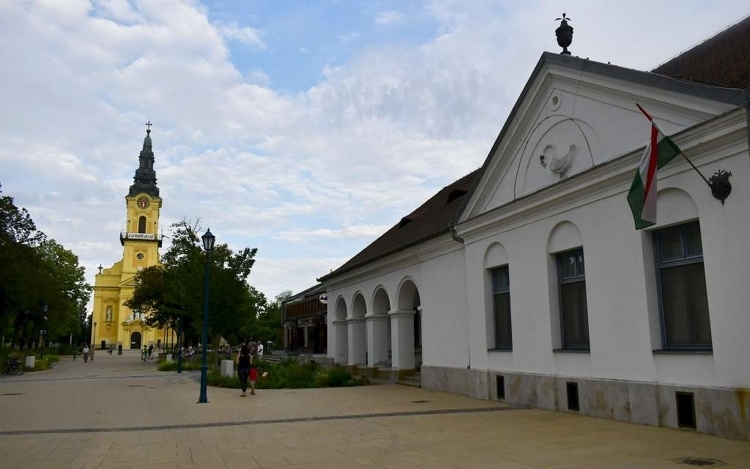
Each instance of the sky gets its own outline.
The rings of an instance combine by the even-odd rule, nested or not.
[[[316,284],[316,279],[340,266],[441,188],[480,167],[543,51],[560,52],[553,33],[563,12],[573,19],[572,55],[639,70],[649,70],[750,14],[746,0],[598,1],[404,0],[395,1],[299,0],[0,0],[0,178],[3,194],[13,196],[17,206],[27,208],[39,229],[77,255],[92,286],[98,266],[110,267],[123,256],[118,234],[126,221],[125,199],[139,161],[147,121],[151,120],[156,173],[163,203],[160,223],[167,238],[172,224],[184,219],[210,229],[218,241],[234,249],[259,248],[249,283],[272,299],[285,290],[298,292]]]

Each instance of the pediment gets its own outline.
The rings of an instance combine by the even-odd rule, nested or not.
[[[556,184],[561,181],[626,155],[644,146],[651,125],[635,106],[639,103],[649,110],[664,131],[671,135],[736,107],[729,97],[711,92],[717,89],[705,86],[699,87],[649,73],[636,71],[576,58],[563,58],[545,52],[531,76],[485,162],[478,180],[473,187],[458,222],[464,221]]]

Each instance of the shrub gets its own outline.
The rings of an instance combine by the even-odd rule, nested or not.
[[[349,371],[344,368],[339,367],[335,367],[330,369],[328,373],[327,380],[329,387],[341,387],[350,385],[353,379],[352,375]]]
[[[177,371],[178,362],[174,361],[168,362],[162,359],[159,359],[158,363],[158,371]],[[201,364],[200,360],[189,360],[191,361],[184,360],[182,370],[201,370]],[[209,364],[209,369],[211,368]]]

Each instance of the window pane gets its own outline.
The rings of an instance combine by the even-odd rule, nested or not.
[[[702,254],[701,233],[698,225],[693,225],[686,229],[685,233],[687,248],[687,255],[691,256],[700,255]]]
[[[672,230],[664,233],[661,237],[660,243],[661,253],[661,259],[664,260],[678,259],[684,257],[683,249],[682,234],[681,230]]]
[[[563,348],[589,348],[589,335],[587,313],[585,282],[581,281],[561,285],[560,288],[563,329]]]
[[[508,266],[492,269],[493,285],[493,292],[506,291],[509,289],[509,283]]]
[[[508,293],[494,294],[494,307],[495,329],[495,348],[508,348],[512,347],[512,332],[511,325],[510,302],[510,294]]]
[[[661,279],[662,297],[667,345],[671,347],[690,346],[711,346],[711,333],[707,299],[704,267],[702,261],[682,266],[661,269]]]
[[[576,267],[576,260],[575,253],[568,253],[560,255],[561,275],[563,279],[577,276]]]
[[[585,273],[584,264],[584,260],[583,251],[581,250],[576,254],[578,273],[578,275],[584,275]]]

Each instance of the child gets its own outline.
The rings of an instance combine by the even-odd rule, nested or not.
[[[251,391],[250,393],[251,395],[255,395],[255,384],[258,379],[258,370],[256,365],[253,360],[250,365],[250,370],[249,379]]]

